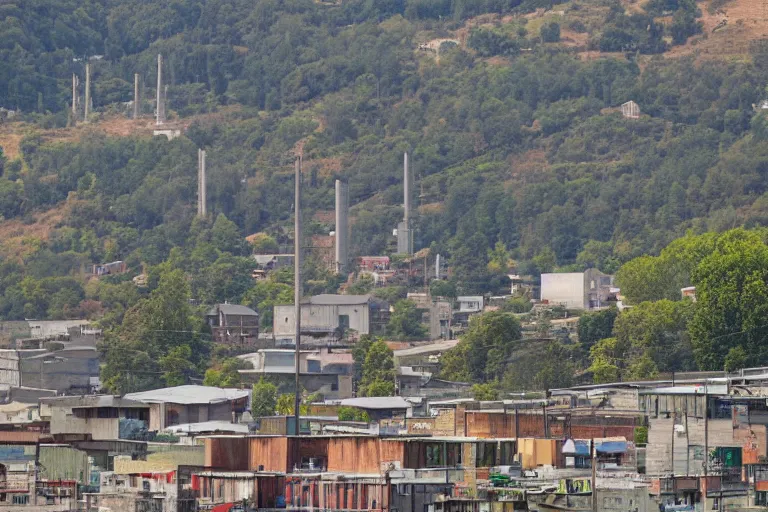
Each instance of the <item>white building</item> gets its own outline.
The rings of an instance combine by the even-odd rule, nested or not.
[[[613,277],[602,273],[596,269],[590,269],[580,273],[545,273],[541,275],[541,300],[550,304],[559,305],[571,309],[594,309],[607,306],[606,302],[611,296]]]

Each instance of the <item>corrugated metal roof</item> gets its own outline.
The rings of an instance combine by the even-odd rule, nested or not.
[[[371,299],[371,294],[361,295],[347,295],[325,294],[321,294],[312,297],[308,300],[310,304],[319,305],[356,305],[367,304]]]
[[[125,398],[147,403],[164,403],[191,404],[218,403],[240,399],[248,396],[248,391],[236,389],[193,385],[185,385],[176,387],[164,388],[142,392],[125,394]]]
[[[39,399],[41,403],[53,406],[77,408],[110,407],[131,408],[146,408],[146,404],[127,398],[111,395],[84,395],[78,396],[44,397]]]
[[[248,425],[240,424],[235,424],[224,421],[209,421],[207,422],[202,422],[176,425],[166,428],[167,431],[175,433],[197,433],[220,432],[242,433],[246,434],[250,431]]]
[[[207,314],[209,316],[214,316],[218,315],[220,311],[227,315],[254,316],[258,316],[257,312],[246,306],[234,304],[217,304],[210,309]]]
[[[696,386],[685,386],[661,387],[651,388],[639,391],[639,395],[724,395],[728,395],[727,385],[698,385]]]
[[[400,357],[425,354],[436,352],[446,351],[456,346],[459,342],[459,340],[446,340],[440,342],[423,345],[406,349],[394,350],[393,353],[395,357]]]
[[[345,406],[356,407],[364,409],[384,410],[389,409],[406,409],[412,407],[412,405],[401,397],[397,396],[395,397],[367,397],[344,399],[340,401],[340,405]]]

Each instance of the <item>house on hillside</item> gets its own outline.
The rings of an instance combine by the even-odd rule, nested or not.
[[[225,303],[213,306],[206,315],[206,322],[211,328],[214,342],[229,345],[249,345],[255,342],[259,333],[259,313],[245,306]]]
[[[629,101],[621,105],[621,110],[623,117],[630,119],[640,119],[640,107],[635,101]]]
[[[582,309],[586,310],[602,308],[608,306],[608,301],[615,298],[615,293],[612,293],[613,283],[613,276],[605,274],[596,269],[589,269],[584,272],[568,273],[545,273],[541,275],[541,301],[553,305],[559,305],[569,309]]]
[[[327,348],[312,350],[301,350],[299,364],[302,386],[308,394],[319,393],[330,399],[339,399],[351,397],[353,389],[352,380],[354,360],[350,352],[333,351]],[[263,376],[279,386],[281,392],[292,392],[295,388],[295,349],[263,349],[254,353],[240,355],[238,358],[249,362],[254,368],[238,370],[245,382],[256,383]]]
[[[193,385],[180,386],[126,394],[125,398],[149,405],[149,431],[160,431],[170,426],[182,424],[216,421],[231,421],[236,422],[247,408],[249,403],[249,391],[244,390]]]
[[[149,405],[129,399],[110,395],[91,395],[89,396],[68,396],[44,398],[40,399],[39,415],[43,419],[50,421],[50,434],[84,434],[95,440],[142,440],[146,435],[149,418]]]
[[[7,385],[13,387],[22,387],[49,389],[59,393],[78,394],[87,394],[91,392],[93,379],[99,377],[99,359],[98,352],[95,347],[89,346],[82,347],[72,346],[54,352],[44,349],[0,349],[0,385]]]
[[[383,331],[389,319],[389,311],[388,304],[369,295],[342,295],[324,294],[311,297],[301,304],[302,344],[326,344],[330,342],[338,342],[352,331],[358,335],[375,334]],[[295,343],[295,309],[293,305],[279,305],[274,307],[273,324],[273,333],[279,345],[291,345]]]

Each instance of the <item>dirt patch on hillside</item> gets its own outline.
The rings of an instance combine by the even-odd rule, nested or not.
[[[703,33],[690,39],[686,45],[673,47],[666,55],[671,57],[694,54],[702,59],[742,57],[747,55],[750,43],[755,40],[768,38],[768,0],[731,0],[725,4],[715,13],[709,13],[709,1],[698,3],[702,13],[700,20],[703,24]]]
[[[26,256],[34,252],[38,247],[40,241],[47,241],[52,231],[60,225],[64,219],[66,204],[62,203],[42,213],[34,214],[34,223],[26,224],[20,220],[11,220],[0,223],[0,254],[6,257],[20,261]]]

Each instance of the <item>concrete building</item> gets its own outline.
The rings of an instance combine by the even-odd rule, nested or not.
[[[241,346],[254,344],[258,338],[259,330],[259,316],[257,312],[245,306],[232,304],[217,304],[210,309],[206,316],[206,323],[211,327],[214,342],[229,345]]]
[[[40,402],[40,417],[50,422],[50,434],[84,434],[95,440],[134,440],[141,439],[147,431],[149,416],[149,406],[143,403],[110,395],[93,395],[89,396],[81,396],[42,398]]]
[[[447,301],[442,301],[438,300],[431,303],[429,316],[430,320],[430,340],[447,339],[450,337],[450,329],[452,313],[451,303]]]
[[[462,313],[478,313],[482,312],[484,305],[484,296],[459,296],[456,301],[457,303],[457,312]]]
[[[236,422],[249,405],[249,391],[245,390],[192,385],[180,386],[126,394],[124,398],[140,402],[149,406],[149,431],[161,431],[170,426],[183,424],[212,421],[232,421]]]
[[[26,387],[48,389],[54,390],[60,393],[77,393],[86,394],[92,391],[92,378],[99,376],[99,361],[98,352],[95,347],[79,347],[73,346],[52,352],[46,349],[0,350],[0,385],[7,385],[13,387]]]
[[[351,352],[332,352],[326,348],[315,350],[303,350],[300,355],[301,386],[309,393],[319,393],[328,399],[339,399],[352,397],[353,391],[352,379],[354,362]],[[245,381],[255,383],[263,376],[268,376],[270,381],[278,385],[280,392],[286,393],[293,392],[295,385],[295,351],[291,349],[263,349],[255,353],[242,355],[237,357],[252,364],[253,369],[238,370]]]
[[[605,274],[596,269],[590,269],[584,272],[576,273],[545,273],[541,275],[541,300],[552,305],[559,305],[571,309],[594,309],[608,306],[607,301],[612,297],[611,290],[613,283],[613,276]]]
[[[86,329],[92,324],[87,320],[29,320],[27,322],[29,326],[31,338],[46,339],[54,339],[65,338],[71,335],[71,328]]]
[[[314,296],[301,305],[302,345],[311,344],[313,338],[319,339],[323,345],[329,340],[340,340],[352,331],[357,335],[372,334],[382,331],[388,320],[389,311],[386,304],[369,295],[336,295],[327,294]],[[286,340],[293,344],[295,339],[294,305],[280,305],[274,307],[273,324],[273,333],[276,341]]]

